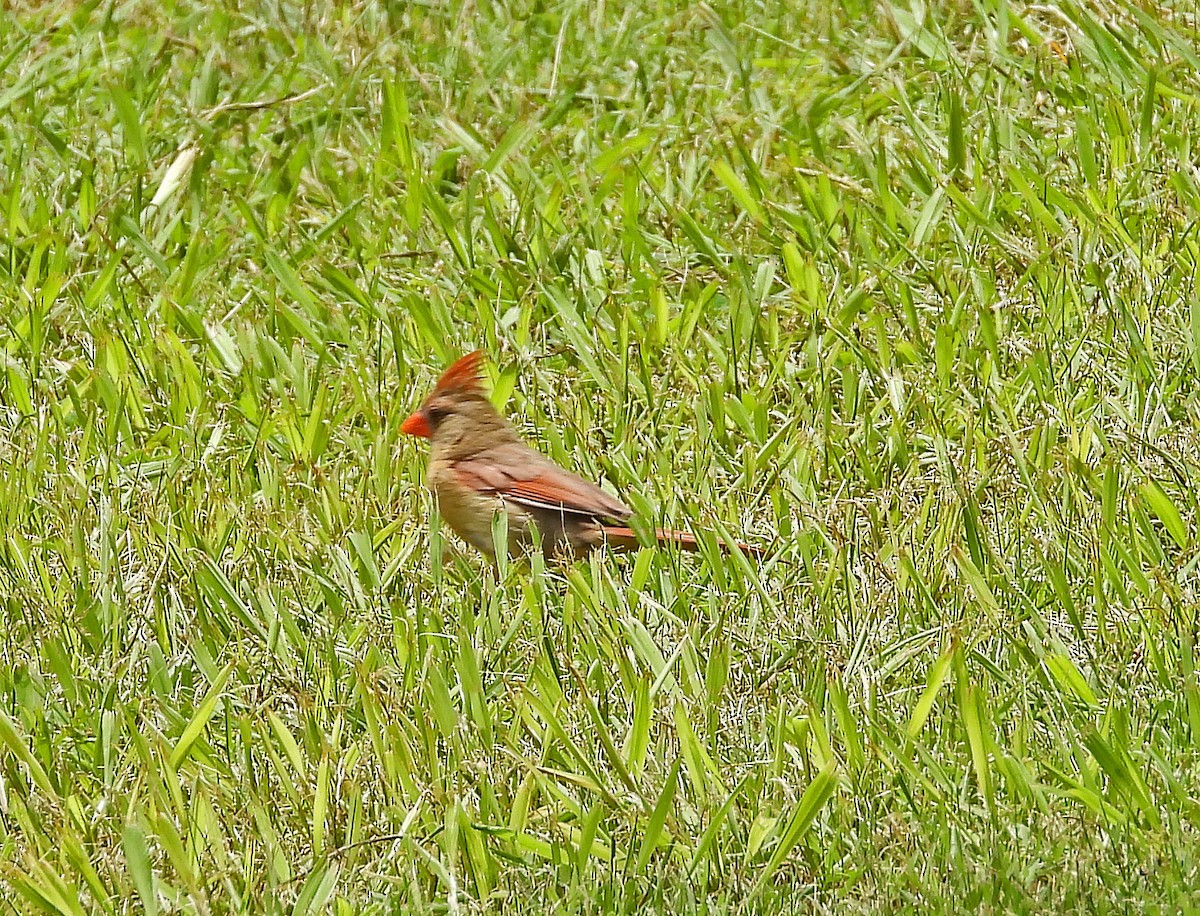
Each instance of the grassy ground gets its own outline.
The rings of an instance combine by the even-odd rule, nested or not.
[[[8,7],[0,30],[0,912],[733,911],[1181,911],[1200,906],[1200,692],[1195,671],[1200,301],[1196,293],[1200,82],[1196,9],[1187,6],[849,3],[522,3],[162,4],[115,1]],[[649,551],[558,569],[490,569],[431,530],[422,445],[397,429],[450,357],[479,346],[492,353],[495,400],[553,458],[618,488],[648,522],[728,531],[772,549],[765,563]]]

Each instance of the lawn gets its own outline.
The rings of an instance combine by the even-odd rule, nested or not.
[[[0,18],[0,913],[730,912],[1179,912],[1200,908],[1200,686],[1197,677],[1200,300],[1195,287],[1200,209],[1200,20],[1191,4],[960,2],[524,2],[94,2],[9,3]],[[580,564],[485,562],[441,528],[424,480],[427,444],[398,430],[451,358],[482,347],[493,401],[537,448],[631,503],[640,522],[698,531],[703,551],[599,552]],[[762,560],[718,551],[714,534],[767,548]]]

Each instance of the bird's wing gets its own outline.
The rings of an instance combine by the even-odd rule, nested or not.
[[[514,445],[492,450],[455,462],[453,472],[458,482],[479,492],[490,493],[531,508],[546,509],[604,519],[626,520],[632,513],[629,507],[597,486],[561,468],[528,447]]]

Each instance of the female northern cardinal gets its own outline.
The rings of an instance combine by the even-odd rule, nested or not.
[[[428,480],[438,500],[441,515],[463,539],[490,557],[494,556],[492,519],[501,509],[507,514],[508,552],[514,556],[529,550],[535,540],[531,529],[537,527],[545,554],[582,556],[604,543],[626,549],[639,546],[633,530],[623,525],[633,513],[630,508],[595,485],[563,469],[522,442],[515,430],[494,408],[482,391],[479,370],[485,355],[480,350],[462,357],[446,370],[420,408],[403,422],[401,432],[431,440]],[[696,537],[686,532],[658,528],[654,533],[659,543],[672,543],[689,550],[698,550]],[[761,555],[762,551],[739,542],[738,547],[750,554]]]

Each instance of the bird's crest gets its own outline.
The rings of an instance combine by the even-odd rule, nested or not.
[[[436,385],[436,390],[440,392],[458,391],[481,394],[482,390],[480,369],[485,358],[483,350],[478,350],[461,357],[443,372]]]

